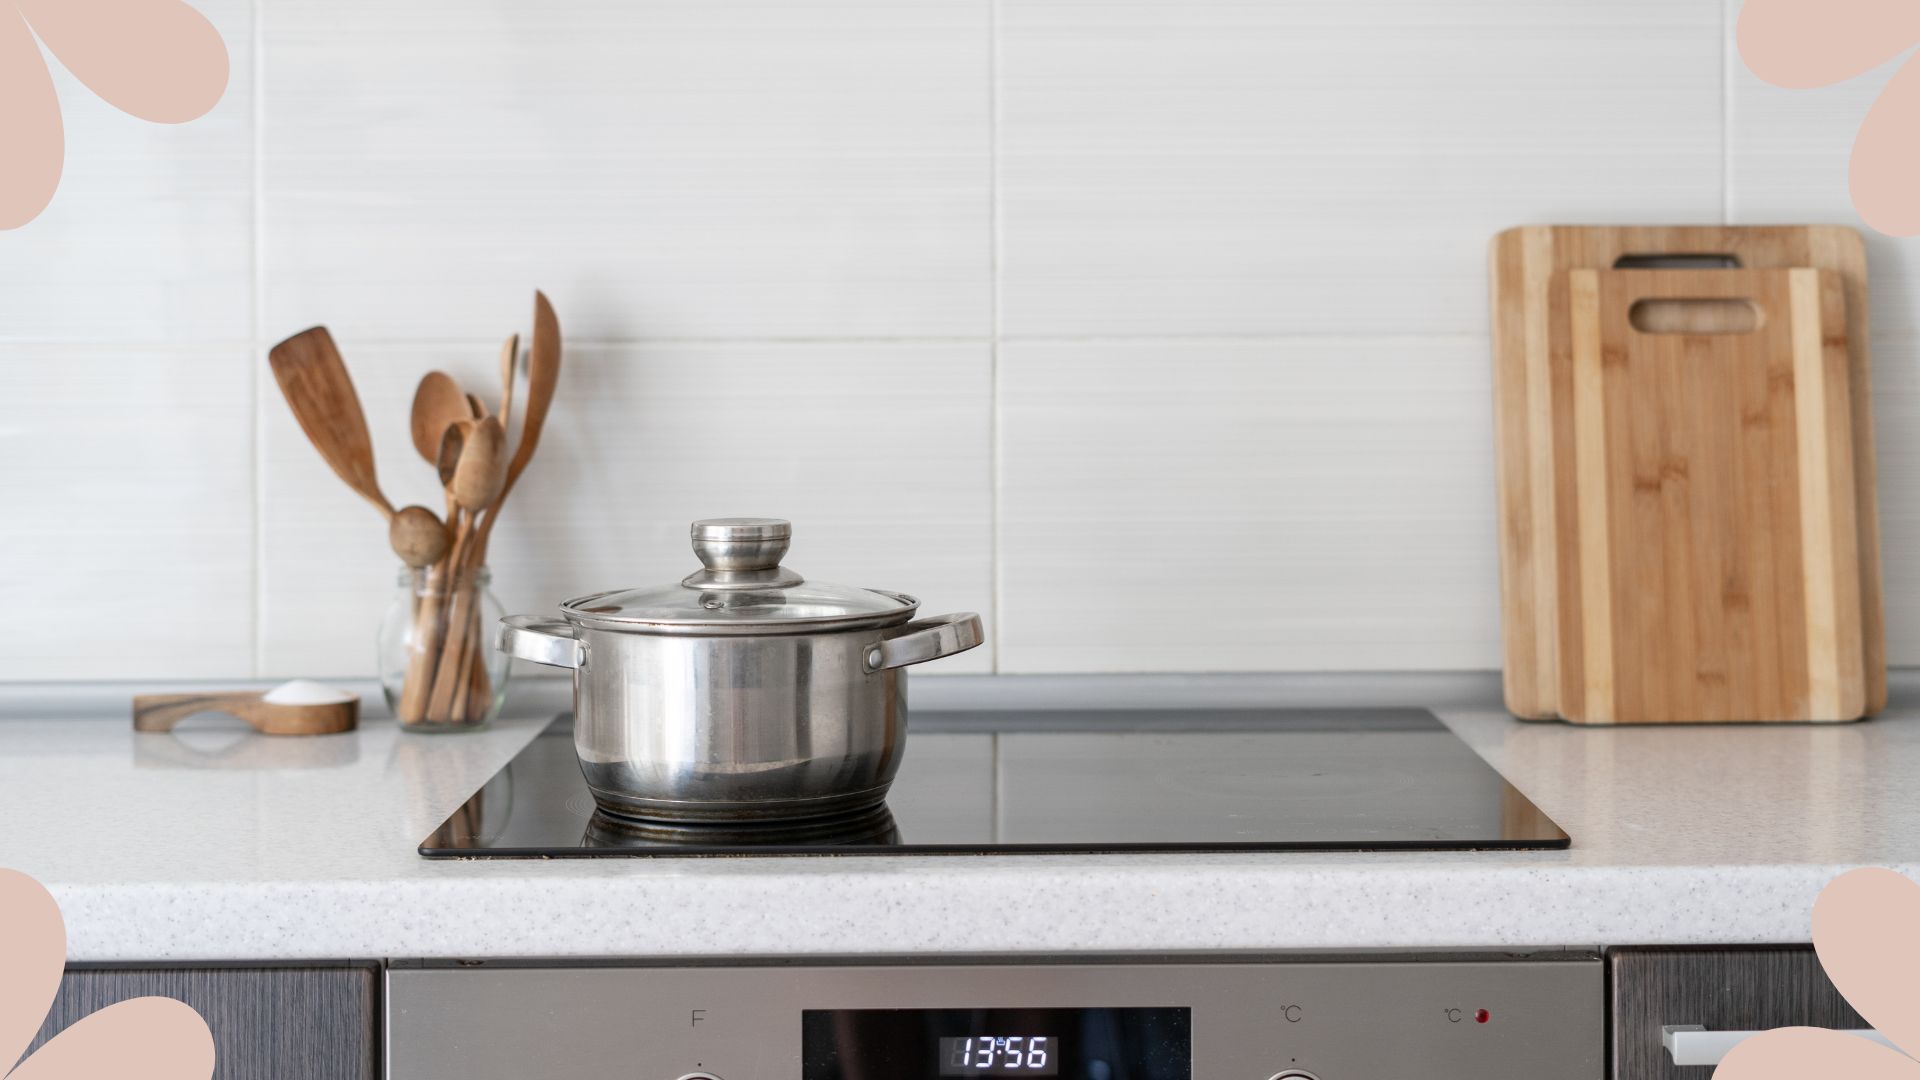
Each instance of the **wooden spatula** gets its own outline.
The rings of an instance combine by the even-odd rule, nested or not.
[[[361,496],[375,505],[390,522],[395,512],[378,485],[370,437],[361,404],[335,344],[325,327],[313,327],[272,347],[269,361],[285,398],[306,435],[336,474]]]

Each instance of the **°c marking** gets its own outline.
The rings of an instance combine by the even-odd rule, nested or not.
[[[1443,1011],[1449,1023],[1457,1024],[1462,1022],[1463,1018],[1463,1010],[1456,1008],[1448,1008]]]
[[[1284,1007],[1280,1010],[1286,1021],[1290,1023],[1297,1023],[1301,1022],[1303,1015],[1302,1007],[1297,1005],[1289,1005]]]

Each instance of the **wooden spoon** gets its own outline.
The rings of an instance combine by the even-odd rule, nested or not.
[[[447,488],[462,508],[474,513],[484,510],[500,495],[505,482],[506,472],[504,447],[505,433],[499,417],[490,415],[472,422],[471,429],[465,432],[453,473],[447,480]]]
[[[305,434],[333,470],[350,488],[375,505],[389,521],[396,512],[379,488],[370,438],[361,404],[335,344],[325,327],[313,327],[272,347],[269,360],[282,392]]]
[[[455,380],[443,371],[429,371],[419,382],[413,401],[410,419],[412,440],[417,452],[430,464],[436,464],[443,435],[449,425],[459,420],[470,418],[470,408],[466,398]]]
[[[528,386],[521,437],[482,521],[465,543],[457,542],[452,562],[458,572],[469,572],[485,563],[487,542],[505,500],[535,452],[557,383],[561,356],[561,337],[559,323],[546,296],[536,291],[533,338],[528,360]],[[482,707],[489,693],[473,693],[468,689],[473,683],[471,648],[466,638],[472,618],[470,603],[463,602],[470,592],[464,591],[455,596],[448,635],[442,650],[426,715],[464,718],[470,709]]]
[[[511,435],[511,414],[517,367],[519,340],[519,335],[515,333],[510,335],[503,345],[500,360],[502,391],[502,404],[500,412],[503,427]]]
[[[469,393],[465,395],[468,404],[470,417],[476,420],[483,419],[490,414],[483,400],[476,395]]]
[[[448,529],[430,509],[416,505],[399,509],[390,521],[389,534],[391,547],[407,566],[417,569],[435,564],[449,551],[451,539]]]
[[[270,693],[259,691],[135,695],[132,701],[133,730],[145,732],[169,732],[182,720],[201,713],[216,712],[235,716],[267,735],[325,735],[353,730],[357,725],[360,700],[357,695],[345,695],[338,701],[281,704],[269,699]]]
[[[501,489],[478,532],[471,565],[477,566],[485,558],[486,546],[500,509],[534,454],[552,401],[560,371],[562,344],[560,326],[550,303],[543,293],[536,291],[533,336],[528,356],[528,389],[525,400],[524,417],[520,441],[513,451]]]
[[[440,463],[450,496],[470,515],[479,513],[494,503],[504,486],[506,466],[505,435],[499,416],[489,416],[450,427],[441,448]],[[430,718],[464,719],[469,695],[467,688],[470,677],[474,613],[473,586],[459,575],[476,564],[469,562],[473,539],[463,535],[457,544],[452,562],[457,572],[449,587],[454,590],[446,637],[441,652],[426,713]],[[450,477],[445,469],[450,458],[455,459]]]

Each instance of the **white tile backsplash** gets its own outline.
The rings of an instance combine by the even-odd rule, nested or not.
[[[1059,672],[1485,668],[1499,666],[1490,376],[1484,342],[1462,339],[1365,338],[1248,342],[1199,341],[1020,343],[1001,346],[1001,566],[1000,671]]]
[[[786,516],[796,523],[789,565],[812,579],[913,593],[929,615],[964,609],[991,613],[990,354],[986,344],[757,344],[580,345],[567,349],[561,388],[533,465],[513,492],[491,546],[497,593],[510,611],[549,612],[563,599],[606,589],[671,582],[698,568],[686,532],[694,518],[736,515]],[[396,568],[377,515],[327,471],[269,385],[265,426],[263,667],[272,676],[357,674],[369,670],[378,616],[393,593]],[[341,342],[370,418],[384,486],[392,500],[440,506],[431,471],[410,446],[405,417],[418,376],[438,365],[497,405],[491,346],[365,346]],[[990,670],[991,654],[984,648],[940,665],[947,672]]]
[[[1882,549],[1883,590],[1887,600],[1887,652],[1890,665],[1920,665],[1920,600],[1920,561],[1913,554],[1920,551],[1920,333],[1886,332],[1877,335],[1874,342],[1875,439]]]
[[[534,284],[570,299],[570,332],[581,338],[981,336],[990,330],[988,0],[930,3],[737,0],[486,0],[265,0],[264,332],[279,336],[320,318],[352,319],[355,333],[384,339],[457,340],[488,328]]]
[[[60,74],[69,141],[66,184],[40,222],[0,237],[0,466],[2,679],[365,675],[395,569],[378,515],[345,490],[300,436],[264,366],[270,343],[315,321],[334,327],[370,412],[384,482],[397,502],[440,503],[403,420],[415,380],[432,365],[491,388],[500,335],[525,325],[533,286],[554,297],[571,344],[547,443],[504,519],[491,560],[507,607],[543,611],[567,595],[678,577],[693,566],[684,527],[693,516],[767,512],[796,520],[793,565],[815,578],[915,592],[931,612],[982,610],[992,644],[940,670],[1030,672],[1489,668],[1499,664],[1485,252],[1494,231],[1519,222],[1857,221],[1846,200],[1846,158],[1858,121],[1893,67],[1827,90],[1784,92],[1754,81],[1726,46],[1738,0],[1361,0],[1319,5],[1225,0],[477,0],[198,0],[229,41],[234,73],[226,100],[204,120],[167,128],[120,115]],[[1892,660],[1920,664],[1920,497],[1920,285],[1910,243],[1873,237],[1877,400]],[[42,632],[105,604],[82,650]]]
[[[1243,335],[1484,332],[1486,246],[1491,235],[1511,224],[1718,220],[1721,210],[1721,0],[1477,0],[1355,0],[1311,4],[1238,0],[1015,0],[1002,4],[998,43],[1001,330],[1010,336]]]
[[[252,422],[245,346],[172,349],[0,344],[0,399],[9,403],[0,421],[0,608],[0,680],[208,678],[250,673],[253,647]]]

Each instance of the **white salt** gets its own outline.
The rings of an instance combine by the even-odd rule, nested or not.
[[[295,679],[279,686],[263,695],[263,700],[268,703],[282,705],[307,705],[340,703],[353,700],[358,696],[327,685],[317,681],[305,679]]]

